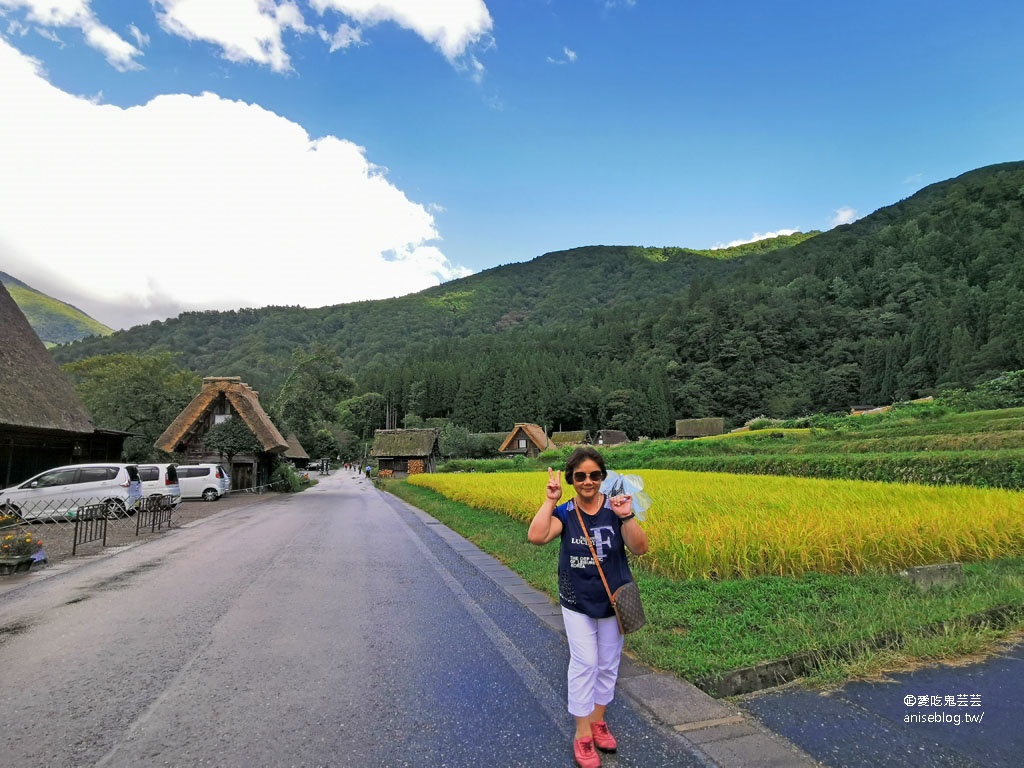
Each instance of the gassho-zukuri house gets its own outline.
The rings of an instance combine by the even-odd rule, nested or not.
[[[0,326],[3,338],[0,348],[0,488],[6,488],[21,482],[44,470],[67,464],[91,462],[119,462],[122,457],[123,444],[129,433],[117,430],[97,428],[70,381],[63,373],[19,307],[4,286],[0,283]]]
[[[268,484],[276,456],[289,450],[289,444],[272,422],[260,404],[257,393],[237,377],[208,377],[203,379],[201,391],[156,441],[155,447],[172,455],[181,463],[217,463],[223,460],[219,452],[206,447],[204,439],[209,430],[226,419],[239,418],[253,433],[262,448],[259,452],[240,453],[233,456],[228,471],[232,477],[232,490],[244,490]]]
[[[531,423],[516,423],[498,450],[500,454],[507,456],[522,455],[531,458],[535,457],[544,451],[555,447],[541,426]]]
[[[438,440],[439,429],[405,429],[403,430],[376,430],[370,455],[377,463],[378,471],[392,471],[394,477],[405,477],[409,475],[435,472],[440,452]]]

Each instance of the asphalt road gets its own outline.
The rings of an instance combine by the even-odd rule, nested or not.
[[[0,601],[0,761],[11,766],[208,766],[571,766],[572,721],[565,710],[565,671],[569,652],[563,639],[438,537],[425,521],[363,479],[340,470],[309,491],[237,507],[112,555],[77,563],[7,591]],[[604,766],[704,766],[708,760],[688,742],[620,697],[608,711],[621,751],[604,759]]]
[[[790,688],[751,698],[742,704],[744,709],[825,765],[836,768],[1019,768],[1024,765],[1024,696],[1024,644],[1019,643],[982,662],[963,666],[934,666],[887,676],[883,682],[850,682],[838,690],[823,693],[797,688]]]

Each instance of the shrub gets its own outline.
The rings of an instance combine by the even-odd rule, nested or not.
[[[283,492],[297,492],[303,489],[307,484],[298,475],[290,464],[284,463],[280,463],[273,471],[271,475],[270,481],[274,489]]]

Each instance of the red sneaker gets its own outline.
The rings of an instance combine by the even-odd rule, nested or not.
[[[594,740],[591,736],[582,738],[574,739],[573,745],[574,749],[574,757],[576,765],[580,768],[600,768],[601,762],[594,745]]]
[[[616,752],[617,748],[617,743],[605,722],[601,721],[591,722],[592,735],[596,748],[605,752]]]

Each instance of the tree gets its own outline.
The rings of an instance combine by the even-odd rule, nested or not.
[[[643,394],[633,389],[623,388],[611,391],[604,401],[604,408],[606,416],[606,423],[609,428],[624,431],[635,439],[641,432],[646,409],[646,403]]]
[[[170,352],[151,354],[115,354],[98,356],[62,365],[62,369],[72,382],[97,427],[122,430],[133,434],[125,442],[124,459],[128,461],[150,461],[156,459],[154,442],[201,389],[201,378],[192,371],[177,367]]]
[[[263,447],[255,435],[240,417],[233,416],[217,424],[208,431],[204,439],[205,446],[209,450],[217,450],[230,466],[234,456],[240,453],[255,453],[262,451]]]
[[[412,412],[406,414],[403,420],[403,429],[420,429],[424,428],[426,422],[422,417]]]
[[[279,416],[298,437],[301,442],[311,444],[317,431],[334,420],[338,404],[352,395],[356,386],[354,380],[342,372],[342,362],[337,354],[323,345],[315,344],[310,352],[294,351],[291,360],[291,370],[276,399],[274,408]]]
[[[372,437],[374,430],[384,427],[386,415],[386,399],[382,394],[375,392],[371,392],[341,401],[336,409],[336,417],[341,426],[364,440]]]
[[[332,459],[340,454],[338,439],[327,429],[321,429],[316,432],[310,450],[312,458],[327,458]]]
[[[448,457],[468,457],[470,450],[470,433],[468,429],[449,422],[442,427],[438,437],[439,449],[442,455]]]
[[[425,417],[427,390],[427,385],[423,380],[411,382],[407,396],[407,414],[406,421],[410,415],[414,415],[422,418]]]

